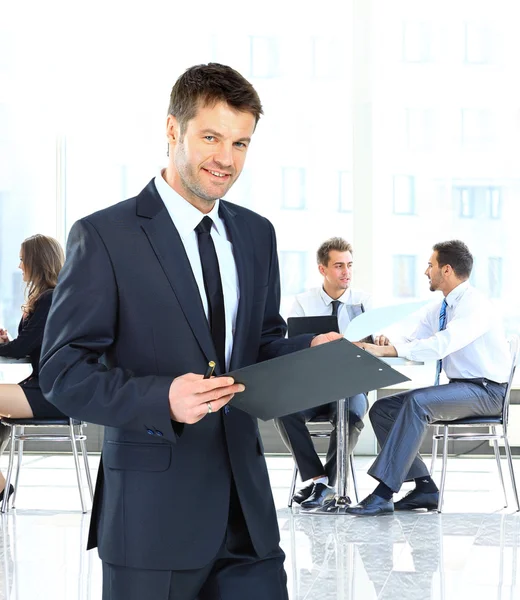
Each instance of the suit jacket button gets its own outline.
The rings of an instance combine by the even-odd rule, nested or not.
[[[161,436],[163,436],[163,433],[161,431],[157,430],[156,431],[156,435]]]
[[[227,405],[225,405],[224,409],[224,413],[227,415],[230,411],[230,407]]]
[[[154,435],[154,431],[150,429],[147,429],[147,433],[150,435]]]

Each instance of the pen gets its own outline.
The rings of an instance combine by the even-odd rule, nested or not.
[[[204,375],[204,379],[209,379],[213,374],[213,373],[215,366],[215,362],[213,361],[209,361],[207,369]]]

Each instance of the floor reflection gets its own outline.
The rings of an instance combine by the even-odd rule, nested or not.
[[[409,513],[375,518],[335,517],[293,513],[283,510],[278,512],[283,524],[282,535],[286,547],[292,596],[294,600],[328,597],[340,600],[390,599],[407,600],[442,600],[450,598],[520,598],[520,588],[517,581],[517,570],[519,566],[518,550],[520,543],[520,514],[463,514]]]
[[[287,556],[286,569],[291,600],[467,600],[520,600],[520,585],[517,574],[520,567],[520,513],[496,510],[501,504],[501,491],[497,485],[493,459],[451,460],[444,513],[404,513],[374,518],[359,518],[348,516],[301,514],[286,507],[287,492],[291,477],[292,463],[289,458],[268,457],[268,465],[278,512],[282,543]],[[23,470],[17,510],[7,515],[0,515],[0,600],[99,600],[101,596],[101,565],[96,553],[85,551],[90,516],[80,513],[74,470],[70,456],[28,456]],[[365,473],[368,459],[356,459],[362,495],[374,486]],[[98,458],[92,457],[94,468]]]

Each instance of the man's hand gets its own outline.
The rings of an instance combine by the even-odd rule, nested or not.
[[[374,340],[375,345],[383,346],[387,345],[391,345],[390,342],[390,341],[387,337],[383,335],[378,335],[380,336],[376,336]]]
[[[0,344],[8,343],[9,339],[7,330],[3,329],[0,328]]]
[[[376,356],[381,357],[397,357],[397,352],[394,346],[390,345],[385,345],[381,346],[379,345],[362,342],[355,342],[354,344],[359,347],[367,351]]]
[[[330,333],[321,334],[314,337],[311,343],[310,347],[312,347],[340,339],[344,338],[342,335],[336,332],[328,332]]]
[[[245,390],[245,386],[241,384],[235,384],[232,377],[213,377],[205,380],[201,374],[188,373],[174,379],[170,387],[169,393],[170,413],[172,419],[180,423],[193,424],[199,421],[210,412],[215,412],[219,410],[233,398],[234,394]]]

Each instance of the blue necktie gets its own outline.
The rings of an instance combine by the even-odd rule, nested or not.
[[[439,331],[445,330],[446,326],[446,314],[447,304],[446,299],[444,299],[441,308],[439,316]],[[435,385],[439,385],[440,375],[442,368],[442,358],[437,361],[436,375],[435,380]]]
[[[332,311],[331,315],[334,316],[338,316],[338,313],[339,305],[342,303],[338,300],[332,300],[331,303],[332,307]]]

